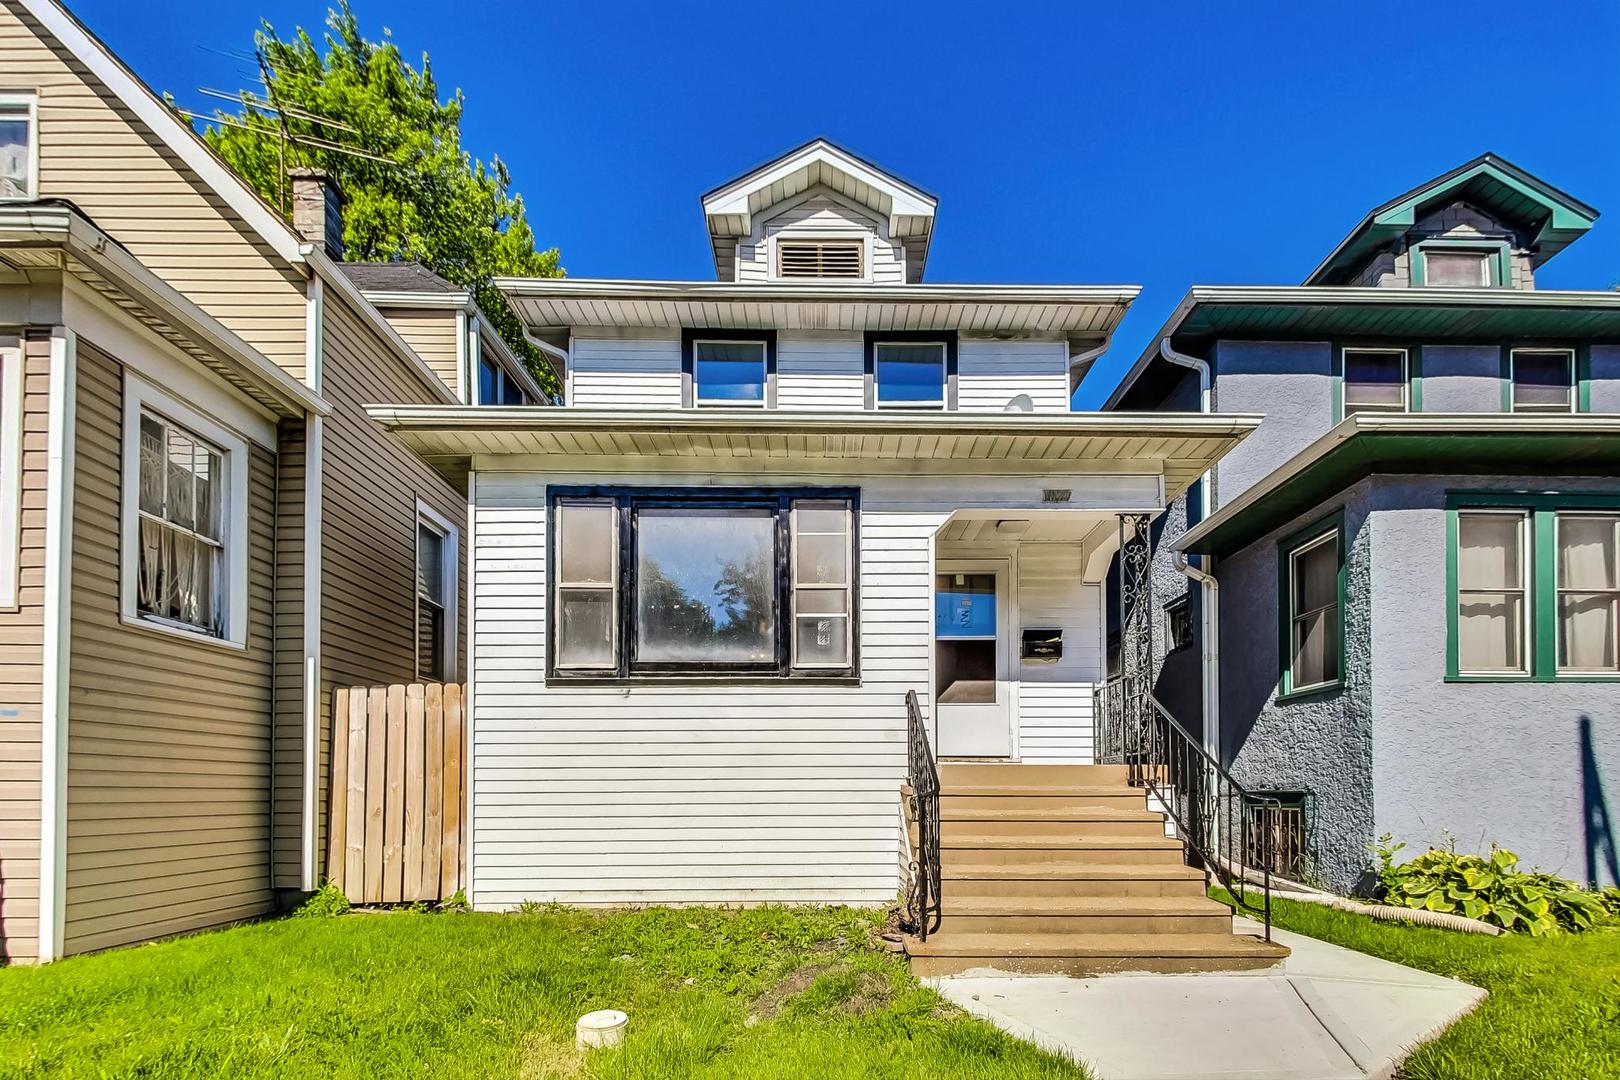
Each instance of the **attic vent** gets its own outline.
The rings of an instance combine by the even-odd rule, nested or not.
[[[777,275],[783,278],[813,278],[860,279],[864,277],[864,241],[818,240],[782,240],[777,243]]]

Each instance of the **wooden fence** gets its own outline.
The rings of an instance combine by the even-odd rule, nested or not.
[[[456,683],[335,688],[332,712],[331,788],[328,821],[327,877],[356,905],[446,899],[463,886],[463,758],[466,735],[462,687]]]

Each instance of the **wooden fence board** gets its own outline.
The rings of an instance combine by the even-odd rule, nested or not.
[[[423,890],[423,813],[425,757],[425,693],[423,685],[412,683],[405,688],[405,767],[403,821],[403,870],[402,899],[412,901],[428,898]]]
[[[343,890],[353,904],[371,904],[447,898],[466,884],[461,861],[466,857],[463,768],[466,746],[462,688],[455,684],[404,684],[384,687],[341,687],[333,690],[331,779],[325,877]]]
[[[334,716],[334,722],[346,724],[345,738],[348,744],[348,771],[346,779],[347,822],[345,827],[346,845],[343,868],[343,889],[351,903],[364,902],[366,812],[365,784],[368,768],[367,745],[369,698],[365,688],[351,688],[347,717]]]
[[[442,899],[441,870],[443,811],[443,758],[445,742],[445,729],[443,707],[443,687],[439,684],[428,684],[425,689],[425,746],[423,840],[421,882],[423,893]]]
[[[444,690],[445,736],[444,767],[443,772],[444,786],[440,890],[447,897],[463,887],[461,834],[463,821],[462,764],[464,721],[460,686],[450,683]]]
[[[386,788],[387,731],[387,687],[372,687],[368,696],[367,761],[366,790],[365,867],[363,897],[366,903],[380,903],[383,899],[384,800]]]

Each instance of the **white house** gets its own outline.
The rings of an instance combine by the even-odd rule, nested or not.
[[[1203,898],[1201,880],[1118,766],[1094,766],[1092,692],[1105,677],[1105,573],[1127,522],[1156,514],[1259,422],[1248,415],[1072,414],[1069,394],[1137,295],[1135,286],[935,284],[924,281],[937,198],[823,140],[817,139],[703,196],[717,281],[513,279],[499,285],[566,374],[565,408],[374,406],[372,416],[443,473],[468,479],[471,901],[482,910],[523,902],[892,902],[931,855],[911,851],[900,785],[908,780],[908,691],[916,692],[927,737],[945,765],[945,919],[963,934],[1021,929],[992,919],[1046,910],[1059,901],[1010,881],[1069,880],[1058,916],[1105,935],[1171,929],[1188,934],[1183,955],[1234,955],[1228,912]],[[1062,796],[1025,813],[995,795]],[[1132,954],[1117,943],[1071,954],[1112,959]],[[1109,879],[1093,909],[1076,881]],[[1141,892],[1140,912],[1102,901]],[[1035,897],[1011,906],[987,899],[1009,891]]]

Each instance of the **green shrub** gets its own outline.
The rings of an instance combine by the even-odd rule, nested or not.
[[[1535,936],[1584,931],[1613,919],[1620,908],[1620,897],[1608,902],[1603,894],[1584,891],[1572,882],[1550,874],[1519,871],[1517,854],[1494,846],[1487,857],[1434,848],[1405,863],[1395,863],[1395,856],[1405,848],[1386,835],[1375,847],[1385,902],[1395,905],[1459,915]]]
[[[350,902],[342,890],[328,880],[294,912],[294,917],[303,918],[328,918],[346,914],[351,908]]]

